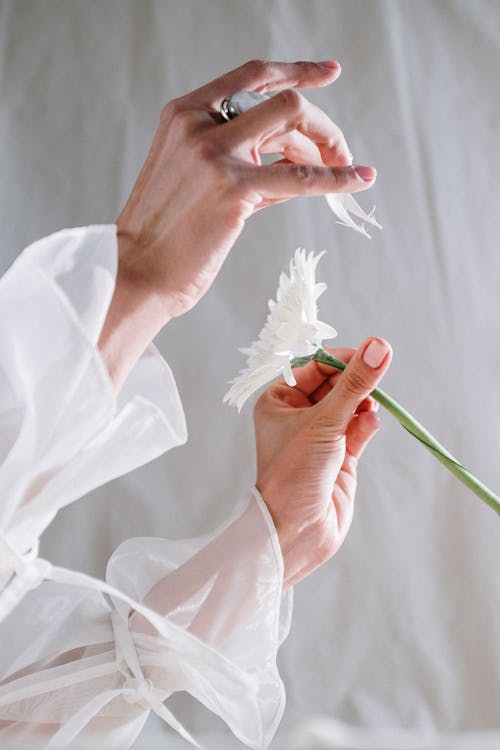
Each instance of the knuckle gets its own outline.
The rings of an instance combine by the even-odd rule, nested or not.
[[[343,385],[348,394],[356,397],[360,397],[365,395],[367,391],[371,390],[370,384],[365,376],[357,369],[353,369],[350,371],[346,371]]]
[[[167,120],[172,119],[183,110],[182,100],[180,98],[169,101],[163,108],[161,115],[162,119]]]
[[[275,97],[283,107],[295,113],[299,114],[303,111],[305,103],[305,99],[301,93],[294,89],[285,89],[278,93]]]
[[[263,59],[252,59],[243,66],[245,70],[250,76],[258,78],[266,74],[266,72],[270,67],[270,63]]]
[[[345,160],[347,159],[346,151],[346,147],[344,143],[340,137],[336,134],[332,134],[325,142],[325,144],[335,157],[337,162],[342,166],[350,166]],[[341,165],[340,162],[345,162]]]
[[[191,131],[192,125],[192,119],[190,111],[185,109],[179,109],[175,114],[172,120],[171,119],[171,123],[176,129],[176,130],[182,133],[187,133]]]
[[[341,167],[339,168],[335,168],[332,172],[335,182],[336,189],[342,193],[342,189],[348,185],[351,186],[353,175],[353,171],[351,167]]]
[[[191,111],[183,99],[176,99],[167,103],[163,109],[161,115],[161,121],[169,127],[182,133],[186,133],[190,131],[193,124]]]
[[[333,155],[336,164],[347,167],[351,165],[352,159],[348,154],[347,147],[341,142],[332,139],[329,145],[329,147]]]
[[[311,165],[300,164],[295,166],[295,174],[298,181],[305,187],[313,186],[317,180],[317,170]]]
[[[219,200],[224,201],[225,208],[224,213],[226,227],[232,230],[241,229],[242,216],[248,215],[247,203],[251,194],[250,186],[244,169],[232,158],[223,156],[214,149],[213,144],[209,144],[204,147],[202,158],[205,176],[204,183],[208,186],[213,200],[217,195]]]
[[[244,192],[245,186],[245,179],[238,164],[230,158],[224,158],[216,151],[211,151],[213,144],[207,147],[205,158],[210,159],[212,168],[214,173],[214,180],[217,184],[225,186],[235,200]]]

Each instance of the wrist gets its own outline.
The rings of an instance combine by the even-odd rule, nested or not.
[[[163,301],[154,287],[143,274],[139,273],[138,266],[132,262],[134,250],[129,237],[124,237],[118,229],[117,235],[118,249],[118,265],[114,291],[104,324],[100,336],[98,346],[102,358],[107,368],[115,389],[118,390],[139,358],[158,332],[170,319]]]
[[[333,556],[341,544],[335,525],[335,519],[330,506],[326,511],[317,516],[308,515],[303,512],[287,513],[287,504],[286,492],[271,492],[269,488],[261,487],[257,481],[256,486],[267,509],[277,534],[283,560],[284,570],[283,587],[287,588],[296,584]]]
[[[196,304],[198,291],[195,281],[190,282],[188,273],[184,267],[182,258],[170,258],[171,253],[168,252],[168,243],[165,239],[161,241],[150,238],[147,242],[141,231],[133,231],[119,217],[117,221],[118,263],[118,272],[125,285],[133,291],[134,296],[150,307],[156,319],[160,321],[158,330],[169,321],[187,312]],[[183,277],[187,276],[188,281]]]

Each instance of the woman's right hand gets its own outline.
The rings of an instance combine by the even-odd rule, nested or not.
[[[258,400],[254,411],[257,453],[257,486],[274,521],[284,558],[284,582],[286,586],[295,584],[333,556],[340,548],[346,537],[352,520],[357,480],[357,463],[363,451],[378,429],[377,404],[370,395],[388,369],[391,361],[392,349],[384,339],[369,338],[357,349],[329,349],[333,355],[349,364],[342,373],[314,360],[294,372],[298,384],[292,388],[282,381],[271,385]]]

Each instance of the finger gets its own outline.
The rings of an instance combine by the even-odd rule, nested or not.
[[[324,167],[308,165],[271,164],[273,165],[240,167],[247,174],[243,174],[247,184],[252,187],[265,199],[287,199],[303,195],[322,195],[328,193],[350,193],[362,191],[372,186],[376,178],[376,170],[372,167],[367,166],[335,167]]]
[[[332,384],[331,384],[329,379],[321,385],[310,395],[310,399],[313,404],[317,403],[327,396],[330,392],[332,388]]]
[[[259,149],[259,154],[269,154],[269,153],[282,154],[285,158],[279,163],[297,163],[323,165],[321,155],[316,145],[308,138],[297,131],[293,131],[280,137],[269,139],[262,144]]]
[[[341,376],[341,372],[337,371],[334,374],[329,376],[314,392],[309,395],[309,398],[312,403],[317,403],[327,396],[335,385]],[[360,403],[355,412],[357,414],[368,411],[378,412],[379,406],[378,402],[370,396],[368,396]]]
[[[340,545],[344,541],[352,522],[354,510],[354,504],[357,482],[355,468],[352,473],[347,471],[343,466],[338,475],[332,497],[332,501],[337,519]],[[355,460],[351,458],[353,465]]]
[[[191,99],[202,106],[210,107],[218,111],[222,100],[227,96],[242,91],[255,91],[260,93],[285,88],[308,87],[324,87],[337,79],[341,71],[340,64],[334,60],[321,63],[306,61],[288,63],[259,60],[252,60],[218,78],[187,95],[187,98]]]
[[[332,494],[332,500],[335,510],[337,518],[338,526],[341,537],[345,537],[351,524],[354,510],[354,502],[357,484],[357,459],[347,451],[343,463],[336,480],[334,490]]]
[[[303,366],[292,369],[297,383],[296,387],[307,395],[311,394],[326,381],[329,377],[338,372],[336,369],[328,365],[313,360]],[[341,361],[348,362],[356,351],[354,348],[328,348],[329,352]]]
[[[336,347],[325,345],[322,348],[328,353],[344,362],[344,363],[348,363],[352,358],[356,352],[356,347]],[[326,365],[322,365],[322,363],[317,363],[326,368],[326,369],[330,371],[332,366]]]
[[[356,410],[358,414],[362,412],[369,411],[377,413],[379,409],[379,403],[375,399],[369,396],[363,400]]]
[[[392,351],[390,345],[381,338],[371,338],[366,340],[354,355],[329,395],[314,407],[321,416],[323,427],[327,427],[335,434],[344,434],[354,413],[359,406],[375,387],[387,370],[391,361]]]
[[[365,411],[352,418],[346,433],[346,455],[350,455],[359,460],[363,452],[371,440],[380,428],[380,421],[377,415],[371,411]]]
[[[351,164],[352,158],[342,131],[321,109],[310,102],[299,92],[294,89],[285,89],[269,99],[253,107],[219,129],[215,135],[222,141],[221,148],[235,148],[243,146],[259,150],[263,142],[294,130],[298,131],[308,138],[317,146],[324,164],[332,166],[341,164],[346,165]]]
[[[270,386],[267,391],[268,396],[275,404],[279,403],[288,407],[299,408],[309,408],[311,405],[311,399],[304,393],[295,387],[288,386],[285,382],[281,381]]]

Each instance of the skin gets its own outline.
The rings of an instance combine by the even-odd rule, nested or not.
[[[252,61],[165,106],[148,156],[128,200],[116,222],[118,241],[118,270],[116,288],[98,345],[117,391],[155,334],[172,319],[188,312],[209,289],[246,222],[257,211],[294,197],[339,192],[357,192],[371,187],[377,175],[373,167],[352,165],[352,155],[341,130],[325,113],[296,91],[296,87],[323,87],[335,81],[341,70],[336,61],[284,63]],[[377,369],[364,364],[362,354],[371,339],[357,351],[333,350],[350,363],[342,375],[323,365],[311,363],[297,372],[298,388],[291,388],[282,382],[271,386],[259,400],[254,413],[258,462],[257,485],[273,517],[284,556],[286,586],[297,582],[338,551],[350,525],[356,484],[356,462],[379,425],[369,394],[388,367],[391,354],[387,344],[383,362]],[[230,122],[221,124],[219,105],[226,95],[243,90],[281,92]],[[262,165],[260,155],[275,152],[283,157],[271,165]]]
[[[363,451],[380,427],[377,411],[378,405],[369,395],[388,369],[392,354],[390,347],[383,339],[368,338],[358,349],[327,349],[336,357],[350,364],[342,374],[325,365],[314,361],[294,370],[298,386],[290,387],[283,381],[270,386],[259,399],[254,410],[254,416],[257,450],[257,487],[264,499],[277,529],[284,560],[284,586],[294,585],[338,552],[346,537],[352,521],[357,480],[357,465]],[[364,361],[364,353],[373,341],[380,345],[381,363],[375,368]]]
[[[299,195],[319,195],[329,192],[355,192],[371,187],[377,174],[372,167],[363,167],[369,179],[362,178],[351,164],[351,155],[341,130],[326,115],[291,87],[321,87],[333,82],[340,74],[340,66],[334,60],[326,66],[311,62],[283,63],[252,61],[197,90],[167,104],[162,112],[149,154],[128,200],[116,223],[118,228],[119,262],[116,291],[100,341],[101,353],[118,388],[147,344],[166,323],[190,310],[209,288],[248,218],[256,211]],[[218,124],[220,103],[227,93],[242,90],[267,91],[281,89],[281,93],[228,123]],[[281,153],[284,158],[277,164],[260,166],[260,153]]]
[[[118,268],[116,287],[99,342],[101,354],[117,391],[155,334],[172,319],[189,311],[209,288],[248,218],[258,210],[297,196],[359,191],[371,187],[377,174],[372,167],[352,167],[352,157],[342,132],[324,113],[295,91],[294,87],[320,87],[332,83],[340,73],[340,65],[332,60],[323,65],[311,62],[285,63],[254,61],[165,106],[150,151],[126,205],[117,220]],[[296,371],[297,387],[292,388],[281,382],[274,384],[258,399],[254,412],[257,453],[257,485],[272,516],[283,553],[285,587],[297,583],[338,551],[346,536],[352,519],[358,459],[379,427],[375,402],[368,396],[390,365],[391,351],[386,341],[370,338],[358,349],[332,349],[333,355],[349,363],[343,374],[314,361]],[[282,91],[278,95],[221,127],[218,112],[224,96],[241,90]],[[279,153],[284,157],[271,166],[260,165],[262,153]],[[134,629],[150,632],[150,625],[134,613]],[[63,663],[82,657],[80,649],[63,655]],[[40,736],[52,734],[59,725],[41,725]],[[158,609],[154,588],[146,602]],[[15,739],[18,722],[0,722],[0,727],[12,726]]]

